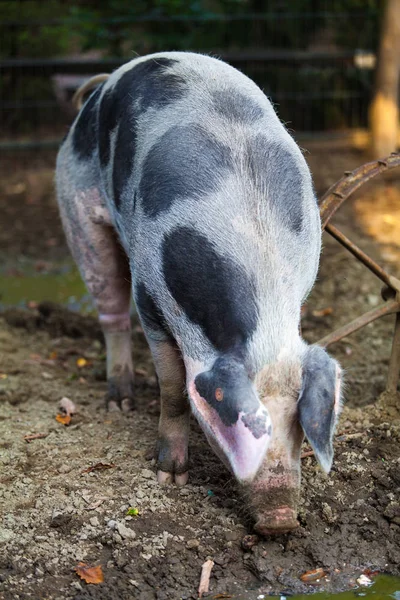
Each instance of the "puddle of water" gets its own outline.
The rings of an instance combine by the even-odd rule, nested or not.
[[[90,313],[94,311],[93,301],[87,291],[78,271],[72,262],[54,263],[46,263],[46,261],[31,261],[22,259],[12,264],[4,264],[0,270],[0,308],[13,306],[24,307],[30,302],[54,301],[61,304],[73,310],[85,313]]]
[[[259,592],[253,592],[246,595],[232,596],[232,600],[354,600],[359,598],[361,600],[400,600],[400,577],[395,577],[384,575],[380,575],[373,579],[373,584],[369,587],[360,587],[347,591],[335,594],[324,592],[318,592],[315,587],[310,586],[310,594],[306,595],[278,596],[271,596],[265,595]]]

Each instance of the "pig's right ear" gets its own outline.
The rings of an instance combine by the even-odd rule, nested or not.
[[[327,354],[323,347],[313,346],[308,348],[303,360],[303,376],[302,387],[298,403],[298,410],[299,420],[305,434],[315,453],[317,459],[324,471],[328,473],[331,469],[333,457],[333,437],[341,406],[341,370],[339,364]]]

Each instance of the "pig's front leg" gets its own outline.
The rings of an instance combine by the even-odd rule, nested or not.
[[[161,399],[161,412],[159,426],[157,448],[157,478],[160,484],[170,483],[174,482],[178,485],[185,485],[188,479],[188,448],[190,409],[189,403],[185,393],[185,367],[179,350],[172,341],[153,341],[149,338],[149,343],[159,380]]]

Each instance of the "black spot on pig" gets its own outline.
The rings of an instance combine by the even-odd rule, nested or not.
[[[241,266],[230,259],[219,255],[211,241],[191,228],[181,227],[172,231],[164,238],[162,252],[163,270],[166,283],[171,294],[190,320],[202,328],[203,332],[218,351],[234,350],[240,353],[244,352],[246,343],[251,337],[257,326],[258,311],[255,286],[253,279]]]
[[[195,385],[198,392],[217,412],[224,425],[231,426],[238,422],[240,412],[245,413],[242,418],[243,422],[252,432],[255,438],[258,439],[267,432],[267,413],[260,415],[255,415],[259,407],[259,402],[243,364],[232,358],[221,357],[216,360],[211,370],[198,375],[195,380]]]
[[[115,205],[118,211],[121,204],[121,196],[124,188],[132,172],[136,145],[136,122],[132,121],[130,129],[123,124],[125,123],[120,123],[116,140],[115,146],[112,175],[113,195]]]
[[[80,159],[89,159],[95,151],[97,143],[97,124],[98,102],[103,84],[94,91],[84,105],[79,114],[74,128],[72,141],[74,150]]]
[[[213,106],[218,113],[229,120],[245,124],[252,124],[263,116],[264,112],[260,106],[252,98],[241,93],[232,88],[228,90],[218,90],[213,93]]]
[[[165,320],[161,311],[156,304],[155,300],[153,298],[149,293],[144,283],[142,282],[137,282],[135,289],[135,303],[144,326],[155,332],[162,332],[167,333],[168,329]]]
[[[180,99],[186,94],[188,89],[187,84],[184,78],[166,69],[171,67],[179,61],[167,58],[157,58],[144,61],[135,66],[132,70],[134,81],[133,85],[135,88],[135,98],[137,101],[137,109],[140,113],[152,108],[163,108]]]
[[[171,127],[150,149],[144,161],[142,174],[139,186],[139,193],[141,197],[145,214],[154,218],[162,212],[168,210],[175,201],[187,198],[201,198],[217,189],[220,182],[232,168],[232,156],[230,148],[220,142],[198,124]]]
[[[266,421],[267,418],[265,413],[259,414],[251,413],[243,415],[241,420],[248,429],[252,432],[253,436],[257,439],[261,438],[263,435],[268,434],[270,437],[272,430],[270,423],[267,428]]]
[[[273,207],[283,224],[296,233],[301,233],[303,222],[303,175],[300,170],[295,156],[282,145],[271,141],[260,133],[248,143],[247,154],[247,162],[250,176],[253,180],[254,184],[265,198]]]
[[[100,111],[99,151],[101,167],[104,167],[110,161],[110,136],[119,123],[128,130],[136,129],[136,120],[144,112],[150,108],[163,108],[176,101],[185,95],[187,88],[185,80],[181,77],[166,70],[178,61],[166,58],[158,58],[144,61],[136,65],[122,75],[113,87],[106,91],[102,99]]]

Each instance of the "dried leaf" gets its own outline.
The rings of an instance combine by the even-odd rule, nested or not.
[[[325,570],[321,568],[316,568],[318,569],[308,571],[303,574],[300,576],[300,580],[306,583],[312,583],[316,582],[320,579],[326,575]]]
[[[202,566],[201,576],[198,591],[198,597],[201,598],[203,594],[209,592],[209,582],[211,573],[214,563],[212,560],[207,560]]]
[[[333,313],[334,311],[332,307],[328,307],[321,309],[312,311],[312,315],[315,317],[322,317],[327,316]]]
[[[87,366],[88,362],[85,358],[81,357],[76,360],[76,365],[79,367],[77,368],[82,368],[86,366]]]
[[[144,369],[140,368],[136,368],[135,370],[135,374],[145,377],[149,376],[148,375],[147,371]]]
[[[1,373],[0,375],[0,379],[5,380],[3,379],[7,379],[8,375],[4,373]]]
[[[71,416],[67,414],[57,414],[56,417],[56,421],[61,423],[66,426],[67,426],[70,424],[71,420]]]
[[[91,504],[88,505],[90,506],[84,507],[84,510],[94,510],[100,506],[104,501],[108,499],[107,497],[101,497],[96,501]]]
[[[300,458],[303,459],[314,455],[315,454],[313,450],[308,450],[310,451],[306,451],[302,453]]]
[[[67,415],[71,416],[77,412],[76,407],[72,400],[71,401],[68,397],[64,397],[60,400],[59,404],[59,408]]]
[[[101,565],[91,567],[84,563],[79,563],[75,570],[79,577],[89,584],[98,584],[104,582],[104,577]]]
[[[229,594],[225,593],[221,593],[214,596],[213,595],[213,600],[225,599],[232,598],[233,598],[233,596]]]
[[[108,464],[99,462],[94,465],[93,465],[82,471],[82,473],[88,473],[99,470],[104,470],[108,469],[113,468],[117,465],[113,464]]]
[[[57,358],[57,353],[56,351],[52,351],[49,356],[49,360],[56,360]]]
[[[45,438],[50,434],[46,433],[38,433],[34,434],[29,434],[25,435],[23,439],[28,443],[30,443],[32,440]]]

